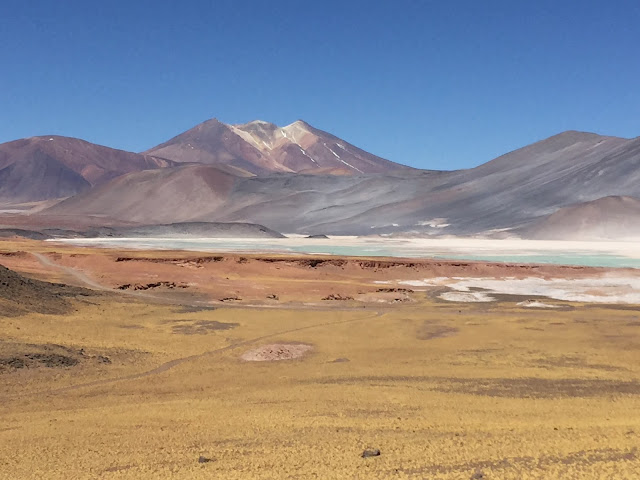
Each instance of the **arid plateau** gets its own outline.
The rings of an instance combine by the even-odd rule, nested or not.
[[[637,306],[614,298],[596,303],[484,289],[477,279],[538,284],[576,279],[589,287],[589,295],[606,295],[597,283],[612,276],[634,282],[640,278],[637,270],[452,260],[104,249],[8,238],[0,243],[1,276],[0,407],[0,478],[104,479],[225,478],[433,478],[442,479],[635,478],[640,466],[638,443],[640,432],[640,315]],[[454,279],[465,288],[454,288],[442,278]]]

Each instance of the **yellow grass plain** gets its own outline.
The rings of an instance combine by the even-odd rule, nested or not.
[[[214,308],[160,303],[140,297],[109,292],[74,299],[67,315],[30,314],[0,318],[0,358],[27,348],[55,346],[82,353],[78,365],[61,368],[28,368],[0,371],[0,479],[385,479],[631,479],[640,478],[640,312],[637,308],[567,304],[562,311],[536,310],[517,306],[518,298],[483,304],[462,304],[439,301],[427,292],[414,292],[409,303],[326,302],[310,306],[289,302],[262,307],[218,305]],[[301,359],[274,362],[243,362],[240,355],[261,345],[286,342],[311,344],[314,348]],[[381,449],[378,457],[360,458],[365,448]],[[46,277],[29,259],[22,269]],[[243,281],[261,282],[258,276]]]

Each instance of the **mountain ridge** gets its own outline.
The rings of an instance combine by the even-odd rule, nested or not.
[[[67,156],[48,157],[32,144],[57,144],[60,140],[36,137],[12,145],[0,144],[0,201],[30,201],[56,191],[70,197],[33,214],[44,218],[83,218],[135,224],[190,222],[243,222],[264,225],[277,231],[311,234],[385,234],[402,232],[433,235],[490,235],[494,232],[527,232],[526,226],[565,207],[614,195],[640,197],[640,137],[630,139],[569,130],[512,151],[471,169],[448,171],[416,170],[379,158],[301,120],[282,127],[260,120],[230,126],[212,118],[139,155],[61,137],[68,146]],[[130,161],[124,174],[101,171],[106,167],[120,167]],[[87,158],[81,154],[91,147],[98,157]],[[173,151],[173,160],[162,156]],[[54,172],[37,176],[40,171]],[[82,175],[95,180],[91,184]]]
[[[550,214],[562,207],[611,195],[640,196],[640,141],[588,135],[579,135],[574,144],[556,136],[504,155],[493,161],[473,169],[447,172],[414,171],[409,174],[399,171],[383,175],[329,176],[325,175],[284,174],[235,178],[223,195],[199,207],[197,216],[181,202],[171,201],[167,203],[181,206],[162,216],[162,221],[215,221],[259,223],[278,231],[312,234],[384,234],[404,231],[412,233],[466,235],[521,228],[538,217]],[[149,197],[138,201],[135,192],[119,191],[115,197],[96,197],[95,190],[83,193],[50,209],[54,214],[96,215],[103,206],[125,198],[130,199],[120,218],[127,221],[140,221],[144,216],[142,207],[148,200],[152,205],[162,200]],[[182,170],[181,175],[188,177],[195,171]],[[110,217],[119,216],[108,208],[106,212]],[[96,210],[89,210],[87,205],[97,205]],[[216,172],[217,165],[207,165]],[[195,178],[184,183],[197,183]],[[615,162],[615,169],[606,165]],[[163,190],[159,184],[154,190]]]

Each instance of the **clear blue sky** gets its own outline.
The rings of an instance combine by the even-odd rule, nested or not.
[[[640,2],[636,0],[591,1],[587,0],[347,1],[182,1],[2,0],[0,7],[0,142],[36,135],[55,134],[78,137],[117,148],[138,151],[154,146],[210,117],[232,124],[261,119],[284,125],[300,118],[380,156],[418,167],[446,169],[474,166],[501,154],[564,130],[573,129],[629,137],[640,136]]]

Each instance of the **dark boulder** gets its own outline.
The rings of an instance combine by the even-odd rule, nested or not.
[[[361,455],[362,458],[376,457],[381,455],[381,451],[378,449],[365,449]]]

